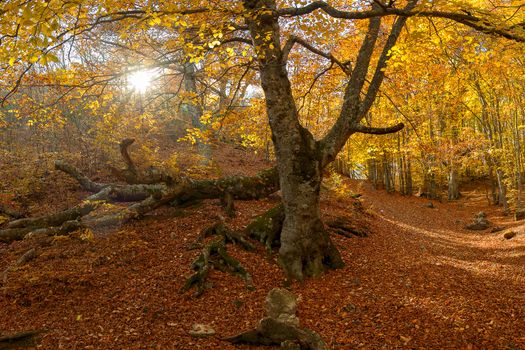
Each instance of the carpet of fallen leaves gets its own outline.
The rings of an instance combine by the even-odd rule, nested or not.
[[[347,181],[353,193],[361,193],[364,210],[360,210],[354,199],[325,191],[321,200],[324,218],[343,216],[370,230],[368,238],[347,238],[334,234],[333,239],[342,253],[346,266],[318,278],[294,284],[291,289],[299,298],[299,317],[303,325],[320,333],[332,349],[525,349],[525,229],[487,204],[483,189],[466,191],[460,202],[433,202],[434,208],[427,207],[428,200],[371,190],[367,183]],[[207,201],[189,208],[163,208],[145,218],[110,231],[59,239],[28,240],[0,246],[0,273],[30,249],[36,247],[38,255],[34,260],[11,270],[0,284],[0,333],[46,328],[38,348],[45,349],[269,349],[265,347],[229,344],[220,339],[253,327],[264,314],[264,298],[268,291],[283,284],[283,275],[274,256],[269,256],[262,246],[254,252],[246,252],[235,246],[229,246],[230,253],[240,260],[252,275],[256,291],[247,291],[241,279],[215,270],[210,274],[213,287],[196,299],[191,291],[183,295],[178,291],[191,273],[190,264],[200,251],[188,249],[203,228],[217,222],[219,216],[225,216],[217,201]],[[223,175],[242,171],[252,174],[268,165],[256,157],[238,150],[221,150]],[[253,218],[278,202],[278,196],[259,201],[236,202],[237,218],[226,220],[229,226],[240,229]],[[501,225],[518,233],[514,239],[504,240],[503,232],[470,232],[463,228],[479,210],[484,210],[495,227]],[[216,336],[200,339],[192,338],[188,333],[193,323],[206,323],[216,330]],[[67,197],[65,189],[59,189],[62,197],[53,196],[53,200],[72,205],[85,194],[78,190]],[[64,180],[70,189],[76,186]],[[45,209],[52,205],[43,203]]]

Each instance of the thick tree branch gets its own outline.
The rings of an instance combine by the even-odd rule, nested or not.
[[[253,46],[253,43],[251,39],[239,37],[232,37],[230,38],[222,39],[221,44],[222,45],[229,43],[236,42],[243,43],[248,45]]]
[[[358,122],[361,103],[361,91],[365,82],[370,63],[379,33],[381,22],[381,18],[372,18],[369,23],[368,30],[357,56],[357,60],[350,79],[346,86],[342,108],[339,117],[335,123],[325,136],[321,142],[323,150],[323,165],[326,165],[335,159],[336,155],[351,134],[350,127]],[[373,5],[375,9],[379,5]]]
[[[468,12],[458,12],[438,11],[424,10],[420,11],[412,9],[399,9],[391,7],[384,7],[378,6],[374,9],[367,11],[345,11],[339,10],[324,1],[316,1],[303,7],[291,8],[285,8],[277,10],[277,14],[280,16],[292,17],[305,15],[313,12],[317,10],[321,10],[333,18],[346,19],[366,19],[378,17],[392,16],[392,15],[404,17],[429,17],[449,19],[465,25],[484,33],[500,36],[509,39],[520,42],[525,42],[525,35],[511,31],[515,28],[515,24],[508,27],[502,27],[483,18],[473,15]]]
[[[376,97],[385,75],[385,70],[388,61],[391,55],[391,50],[395,45],[407,20],[407,17],[398,17],[393,25],[377,64],[374,75],[370,84],[362,105],[360,109],[360,115],[365,115],[371,106]],[[412,10],[417,4],[418,0],[410,0],[405,9],[408,10]]]
[[[380,128],[382,127],[371,127],[360,124],[355,125],[352,129],[353,132],[368,134],[381,135],[395,133],[403,129],[405,125],[403,124],[405,123],[400,123],[390,127]]]
[[[78,169],[62,160],[56,160],[55,163],[55,168],[62,171],[66,173],[75,179],[81,186],[81,187],[87,191],[95,193],[95,192],[99,192],[103,189],[109,186],[109,184],[101,183],[94,182],[78,170]]]
[[[303,39],[296,36],[292,35],[286,43],[283,49],[283,62],[287,62],[289,54],[295,43],[299,44],[311,52],[320,56],[338,65],[347,75],[351,75],[351,70],[348,63],[344,63],[340,61],[334,56],[330,53],[326,53],[316,48]]]

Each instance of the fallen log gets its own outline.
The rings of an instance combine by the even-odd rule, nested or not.
[[[72,208],[66,210],[51,214],[33,218],[29,218],[19,219],[11,222],[7,225],[8,229],[25,228],[42,228],[46,227],[59,226],[68,221],[76,220],[96,209],[99,203],[91,201],[85,201],[80,204]]]
[[[247,200],[265,198],[279,189],[278,174],[276,168],[265,170],[254,176],[235,176],[211,180],[195,180],[188,178],[180,178],[178,182],[169,185],[165,183],[145,184],[131,184],[99,183],[91,180],[75,167],[62,160],[56,160],[55,168],[67,174],[76,180],[84,190],[94,193],[79,205],[66,210],[38,217],[20,219],[10,222],[5,230],[0,230],[0,241],[9,242],[22,239],[29,233],[38,229],[50,228],[50,232],[60,232],[59,227],[67,221],[81,220],[85,216],[95,210],[101,203],[110,202],[137,202],[124,209],[119,213],[90,219],[86,226],[105,226],[119,224],[141,217],[148,212],[166,204],[178,204],[196,200],[211,199],[220,199],[227,202],[226,210],[233,210],[233,199]]]
[[[251,200],[264,198],[279,190],[279,182],[277,169],[275,167],[262,171],[254,176],[234,176],[211,180],[197,180],[182,177],[173,184],[169,186],[165,184],[138,184],[126,185],[102,183],[93,182],[73,166],[61,160],[55,162],[55,167],[69,175],[79,182],[82,188],[90,192],[98,193],[105,189],[110,188],[109,199],[113,201],[138,201],[143,200],[153,195],[158,197],[165,195],[173,197],[180,203],[200,199],[226,199],[226,202],[231,202],[230,195],[233,199],[242,200]]]
[[[17,228],[0,230],[0,242],[7,243],[18,240],[21,240],[31,235],[46,236],[57,236],[66,235],[70,233],[79,230],[85,226],[79,221],[73,220],[69,220],[71,221],[66,221],[59,226],[47,227],[43,228],[29,227]]]

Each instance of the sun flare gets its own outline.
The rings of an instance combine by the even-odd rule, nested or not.
[[[152,87],[153,82],[158,75],[158,71],[151,69],[141,69],[143,70],[138,70],[132,73],[128,77],[128,84],[129,88],[134,90],[139,93],[144,93]]]

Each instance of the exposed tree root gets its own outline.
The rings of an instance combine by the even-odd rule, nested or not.
[[[191,266],[195,273],[187,279],[186,283],[181,289],[182,293],[186,292],[195,286],[197,289],[195,295],[198,296],[202,295],[208,286],[208,277],[211,269],[215,268],[220,271],[229,273],[240,277],[245,281],[247,289],[254,289],[251,276],[237,259],[228,254],[226,247],[227,242],[239,243],[244,249],[254,249],[242,236],[227,229],[223,223],[219,223],[203,231],[201,240],[210,235],[217,235],[219,236],[205,245],[201,253],[193,262]]]
[[[331,220],[326,221],[326,225],[330,228],[331,231],[337,234],[341,235],[345,237],[350,238],[354,236],[361,237],[367,237],[368,233],[366,229],[360,228],[355,227],[347,218],[342,217],[338,217]]]
[[[223,222],[220,222],[203,230],[200,235],[198,240],[201,242],[206,238],[212,236],[223,236],[226,243],[231,243],[240,245],[244,249],[248,251],[253,251],[254,249],[253,245],[248,241],[243,233],[238,232],[230,230],[226,226]]]
[[[282,204],[280,204],[257,217],[245,228],[244,232],[246,236],[255,239],[264,244],[268,252],[272,252],[272,248],[280,246],[280,236],[284,219],[284,208]]]

